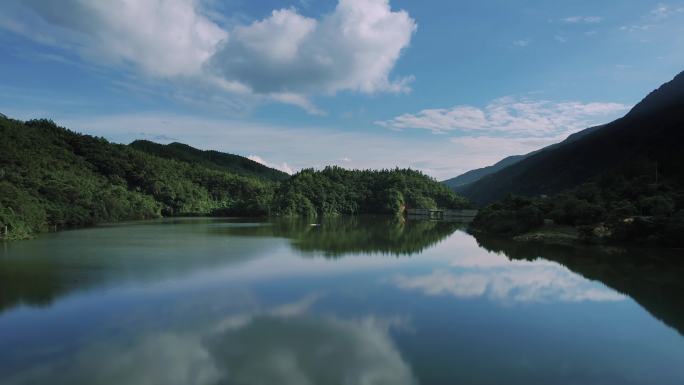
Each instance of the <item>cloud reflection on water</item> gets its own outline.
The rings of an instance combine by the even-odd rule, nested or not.
[[[428,274],[412,275],[399,274],[392,277],[389,281],[401,289],[419,291],[426,295],[449,295],[460,298],[471,298],[484,297],[494,301],[505,303],[542,303],[596,301],[624,301],[626,297],[598,283],[589,281],[556,263],[543,260],[529,261],[510,261],[505,256],[492,253],[473,255],[466,254],[453,260],[448,268],[437,268]]]
[[[294,302],[278,305],[261,312],[231,314],[210,327],[197,327],[188,331],[160,331],[84,346],[72,355],[63,355],[56,359],[10,378],[7,385],[44,383],[57,384],[87,383],[96,385],[125,384],[139,385],[158,384],[174,385],[247,384],[319,385],[344,383],[353,384],[401,385],[415,384],[416,380],[410,367],[401,356],[390,336],[390,329],[397,326],[396,321],[370,316],[349,320],[331,316],[318,316],[310,313],[309,309],[323,295],[315,293]]]

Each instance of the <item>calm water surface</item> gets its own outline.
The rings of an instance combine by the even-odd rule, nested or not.
[[[260,223],[227,220],[183,219],[123,224],[50,234],[31,241],[0,244],[0,384],[440,384],[684,384],[684,265],[679,252],[585,248],[545,247],[474,238],[451,223],[399,221],[379,218],[338,218],[315,226],[295,221]]]

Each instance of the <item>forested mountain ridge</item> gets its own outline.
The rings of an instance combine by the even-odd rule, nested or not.
[[[470,185],[464,194],[484,203],[500,200],[480,211],[473,224],[473,230],[496,234],[514,235],[527,233],[523,238],[536,237],[546,221],[551,220],[557,225],[573,227],[581,238],[590,241],[624,241],[646,243],[662,246],[684,246],[684,169],[684,152],[681,147],[684,140],[684,74],[680,74],[671,81],[649,95],[625,116],[576,141],[548,151],[543,151]]]
[[[290,176],[286,173],[269,167],[242,156],[210,150],[201,150],[182,143],[174,142],[166,145],[153,142],[146,140],[137,140],[129,144],[129,146],[152,155],[168,159],[172,159],[189,163],[198,164],[208,168],[229,172],[245,176],[252,176],[275,181],[285,180]]]
[[[407,205],[415,207],[460,207],[468,204],[465,200],[430,177],[413,170],[360,171],[331,167],[320,171],[306,170],[284,180],[279,171],[248,163],[245,169],[256,174],[239,175],[240,171],[228,171],[235,167],[234,158],[227,154],[205,152],[180,144],[170,147],[145,143],[132,146],[111,143],[104,139],[73,132],[48,120],[21,121],[0,117],[0,239],[15,239],[26,238],[42,231],[107,222],[181,215],[262,216],[304,216],[371,213],[396,214]],[[165,156],[150,155],[151,149],[162,151]],[[138,150],[143,145],[148,151]]]
[[[625,174],[627,168],[641,167],[635,163],[652,162],[652,172],[655,176],[656,162],[661,178],[681,178],[682,152],[680,148],[684,134],[684,72],[669,82],[650,94],[624,117],[605,125],[583,137],[539,152],[467,186],[462,192],[468,198],[481,204],[490,203],[503,198],[509,194],[532,196],[557,193],[566,189],[572,188],[606,173]]]
[[[110,143],[104,139],[75,133],[46,120],[19,121],[0,117],[0,134],[3,139],[0,143],[0,227],[9,226],[10,237],[21,238],[46,229],[88,225],[103,222],[157,217],[163,215],[177,215],[186,213],[209,214],[216,210],[261,214],[266,212],[273,190],[272,181],[226,173],[189,163],[155,157],[125,145]]]

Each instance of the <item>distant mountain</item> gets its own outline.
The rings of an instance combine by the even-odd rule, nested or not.
[[[623,176],[639,168],[650,168],[654,178],[668,179],[679,185],[684,175],[684,152],[681,147],[684,142],[684,73],[680,73],[672,80],[651,93],[625,116],[611,123],[580,134],[559,144],[530,155],[474,182],[462,189],[462,194],[481,205],[499,200],[510,194],[530,196],[556,193],[579,185],[601,175]]]
[[[158,157],[196,164],[209,168],[245,176],[252,176],[275,181],[281,181],[290,177],[287,173],[271,168],[242,156],[209,150],[201,150],[182,143],[175,142],[165,145],[145,140],[137,140],[129,144],[130,147]]]
[[[469,171],[454,178],[449,179],[442,182],[456,191],[460,193],[466,190],[470,184],[474,183],[487,176],[497,172],[542,151],[555,148],[563,144],[573,142],[599,129],[604,126],[594,126],[571,135],[563,141],[529,153],[524,155],[516,155],[507,157],[493,165]]]
[[[486,176],[494,173],[502,169],[518,162],[529,155],[513,155],[505,158],[493,165],[472,170],[453,178],[443,181],[444,184],[458,192],[466,188],[466,186],[479,180]]]

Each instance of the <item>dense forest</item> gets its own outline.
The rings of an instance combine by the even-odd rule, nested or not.
[[[105,222],[185,215],[242,216],[303,216],[372,213],[398,213],[406,205],[418,207],[460,207],[466,205],[465,200],[431,178],[413,170],[358,171],[330,168],[321,171],[305,170],[290,178],[240,156],[199,150],[179,144],[165,146],[139,142],[128,145],[110,143],[104,139],[76,133],[47,120],[21,121],[0,117],[0,221],[0,236],[4,239],[18,239],[30,237],[38,232]]]
[[[464,189],[464,194],[483,204],[499,200],[480,211],[473,225],[474,230],[497,234],[518,235],[542,228],[547,224],[571,226],[577,230],[579,237],[588,241],[630,241],[683,247],[684,221],[684,152],[681,148],[684,138],[684,72],[649,95],[623,118],[598,128],[576,140],[539,152],[476,182]]]
[[[629,242],[678,247],[684,246],[684,189],[669,183],[655,183],[651,174],[627,179],[622,175],[607,175],[594,182],[589,182],[561,193],[550,196],[532,197],[512,196],[481,209],[471,226],[473,231],[508,236],[514,236],[545,229],[552,231],[559,226],[566,226],[576,229],[578,239],[589,242]]]
[[[377,214],[393,214],[402,212],[406,208],[464,208],[468,206],[468,202],[445,186],[417,171],[405,169],[370,171],[347,170],[339,167],[327,167],[319,172],[312,169],[303,170],[281,184],[274,200],[273,208],[277,214],[288,216],[309,216],[317,214],[327,215],[372,213]]]

